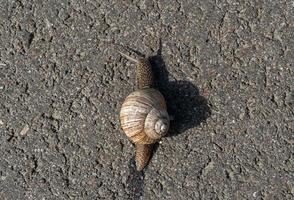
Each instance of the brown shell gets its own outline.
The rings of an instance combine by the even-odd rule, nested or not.
[[[147,89],[138,90],[131,93],[125,100],[122,105],[120,113],[120,118],[121,126],[123,130],[133,143],[142,144],[151,144],[156,142],[160,138],[152,138],[146,135],[144,129],[146,117],[151,110],[154,109],[162,110],[166,110],[166,105],[165,100],[162,94],[158,90],[151,88],[145,88]]]

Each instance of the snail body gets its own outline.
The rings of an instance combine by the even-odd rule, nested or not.
[[[138,61],[131,58],[126,55],[121,53],[122,55],[131,60],[136,61],[137,64],[136,69],[136,82],[138,89],[127,96],[121,107],[120,114],[120,118],[121,128],[130,140],[135,144],[136,152],[135,158],[136,162],[137,170],[140,171],[147,165],[152,154],[153,144],[160,140],[168,132],[170,121],[169,114],[168,116],[165,100],[163,96],[158,90],[154,88],[154,79],[150,63],[147,57],[138,60]]]

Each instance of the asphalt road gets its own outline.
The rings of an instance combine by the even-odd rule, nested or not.
[[[294,137],[294,1],[286,0],[248,1],[212,1],[208,0],[172,1],[163,0],[159,1],[50,0],[46,1],[30,0],[0,0],[0,196],[2,200],[22,200],[26,199],[41,200],[80,199],[84,200],[103,199],[175,199],[213,199],[217,200],[234,199],[280,199],[294,199]],[[122,46],[131,48],[151,58],[158,87],[167,99],[169,113],[174,116],[169,134],[157,146],[151,161],[142,174],[134,170],[134,147],[120,129],[118,114],[122,101],[135,87],[133,64],[120,56],[116,50],[127,51]]]

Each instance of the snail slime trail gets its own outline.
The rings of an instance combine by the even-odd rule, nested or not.
[[[127,181],[127,186],[128,190],[130,193],[130,198],[133,200],[139,200],[142,195],[143,197],[144,187],[144,172],[142,171],[137,171],[135,162],[135,158],[134,157],[130,159],[129,166],[129,175]]]
[[[135,144],[136,154],[135,158],[137,170],[139,171],[143,170],[148,163],[151,157],[154,144],[159,141],[162,137],[166,135],[169,129],[170,121],[169,115],[167,112],[166,102],[163,96],[154,86],[154,78],[149,58],[141,58],[137,60],[125,54],[121,53],[121,55],[136,63],[136,82],[137,90],[128,95],[121,106],[120,115],[120,120],[121,128],[130,140]]]

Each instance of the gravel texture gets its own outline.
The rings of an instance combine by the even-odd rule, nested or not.
[[[0,0],[0,188],[1,200],[20,200],[27,199],[40,200],[81,199],[85,200],[102,199],[185,199],[222,199],[294,199],[294,193],[294,39],[294,0],[261,0],[219,1],[203,0],[169,1],[127,0],[123,1],[105,0]],[[121,104],[125,97],[135,89],[134,64],[118,55],[117,50],[126,52],[127,47],[150,57],[156,75],[157,85],[167,99],[169,113],[174,116],[169,134],[156,147],[152,160],[143,173],[136,172],[134,166],[134,147],[120,129],[118,115]]]

